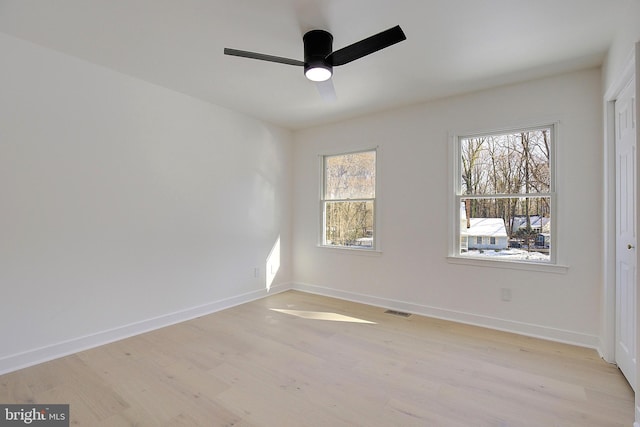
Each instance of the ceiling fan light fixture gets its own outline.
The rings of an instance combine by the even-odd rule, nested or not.
[[[310,80],[316,82],[322,82],[327,80],[331,78],[332,74],[332,70],[330,68],[316,65],[316,66],[305,67],[305,76]]]
[[[324,83],[331,79],[334,66],[341,66],[407,39],[399,25],[398,25],[389,29],[373,35],[333,52],[333,36],[327,31],[318,29],[308,31],[303,35],[304,55],[304,61],[254,52],[225,48],[223,54],[296,66],[303,66],[306,78],[317,83]],[[318,86],[330,87],[335,99],[332,81],[327,84]]]
[[[310,80],[316,82],[322,82],[331,78],[333,68],[331,63],[325,60],[332,52],[332,45],[333,37],[329,32],[322,30],[311,30],[303,35],[304,51],[304,72],[306,77]]]

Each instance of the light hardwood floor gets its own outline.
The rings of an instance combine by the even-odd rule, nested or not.
[[[289,291],[187,322],[0,376],[0,403],[70,403],[71,425],[95,426],[485,426],[586,427],[629,426],[633,424],[633,393],[618,370],[600,359],[593,350],[417,316],[404,318],[384,313],[384,309],[293,291]]]

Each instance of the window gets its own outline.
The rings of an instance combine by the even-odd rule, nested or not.
[[[372,150],[336,155],[322,156],[323,184],[321,201],[322,217],[322,235],[321,242],[322,246],[364,249],[376,249],[375,215],[376,189],[376,149]]]
[[[455,156],[456,166],[454,207],[455,231],[453,257],[472,258],[554,264],[556,248],[554,242],[556,225],[554,221],[555,203],[553,158],[555,138],[555,124],[492,134],[468,135],[455,138]]]

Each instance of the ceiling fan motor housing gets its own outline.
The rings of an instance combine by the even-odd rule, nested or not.
[[[332,52],[332,47],[333,37],[329,32],[322,30],[313,30],[308,32],[303,36],[304,50],[304,71],[306,75],[308,70],[316,68],[322,68],[328,70],[332,75],[332,68],[334,67],[325,60]]]

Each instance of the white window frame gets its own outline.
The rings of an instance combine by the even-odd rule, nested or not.
[[[319,175],[320,179],[319,192],[319,210],[318,247],[339,251],[344,251],[348,253],[377,255],[381,253],[380,234],[381,219],[379,206],[380,200],[380,180],[381,146],[369,147],[349,151],[333,152],[318,155],[319,161]],[[325,187],[326,183],[325,174],[325,158],[360,153],[375,152],[375,176],[376,174],[374,193],[374,197],[354,200],[352,201],[366,201],[371,200],[373,203],[373,228],[372,247],[355,246],[333,245],[326,244],[325,222],[326,218],[325,213],[325,202],[329,202],[344,201],[340,199],[325,200]]]
[[[447,262],[454,264],[459,264],[512,269],[564,273],[568,272],[568,266],[561,264],[563,249],[558,243],[558,237],[559,223],[557,195],[558,191],[557,168],[557,147],[559,138],[560,122],[550,120],[508,127],[468,132],[449,132],[449,152],[451,171],[449,178],[449,232],[450,236],[449,240]],[[502,260],[479,256],[475,257],[461,254],[460,215],[460,204],[462,199],[470,198],[468,194],[462,194],[461,140],[469,138],[529,131],[546,128],[551,129],[550,165],[550,193],[535,193],[535,195],[549,197],[551,201],[551,244],[552,249],[550,262],[534,262],[523,260]],[[503,198],[524,196],[525,195],[497,195]],[[487,198],[496,198],[496,195],[487,195]]]

